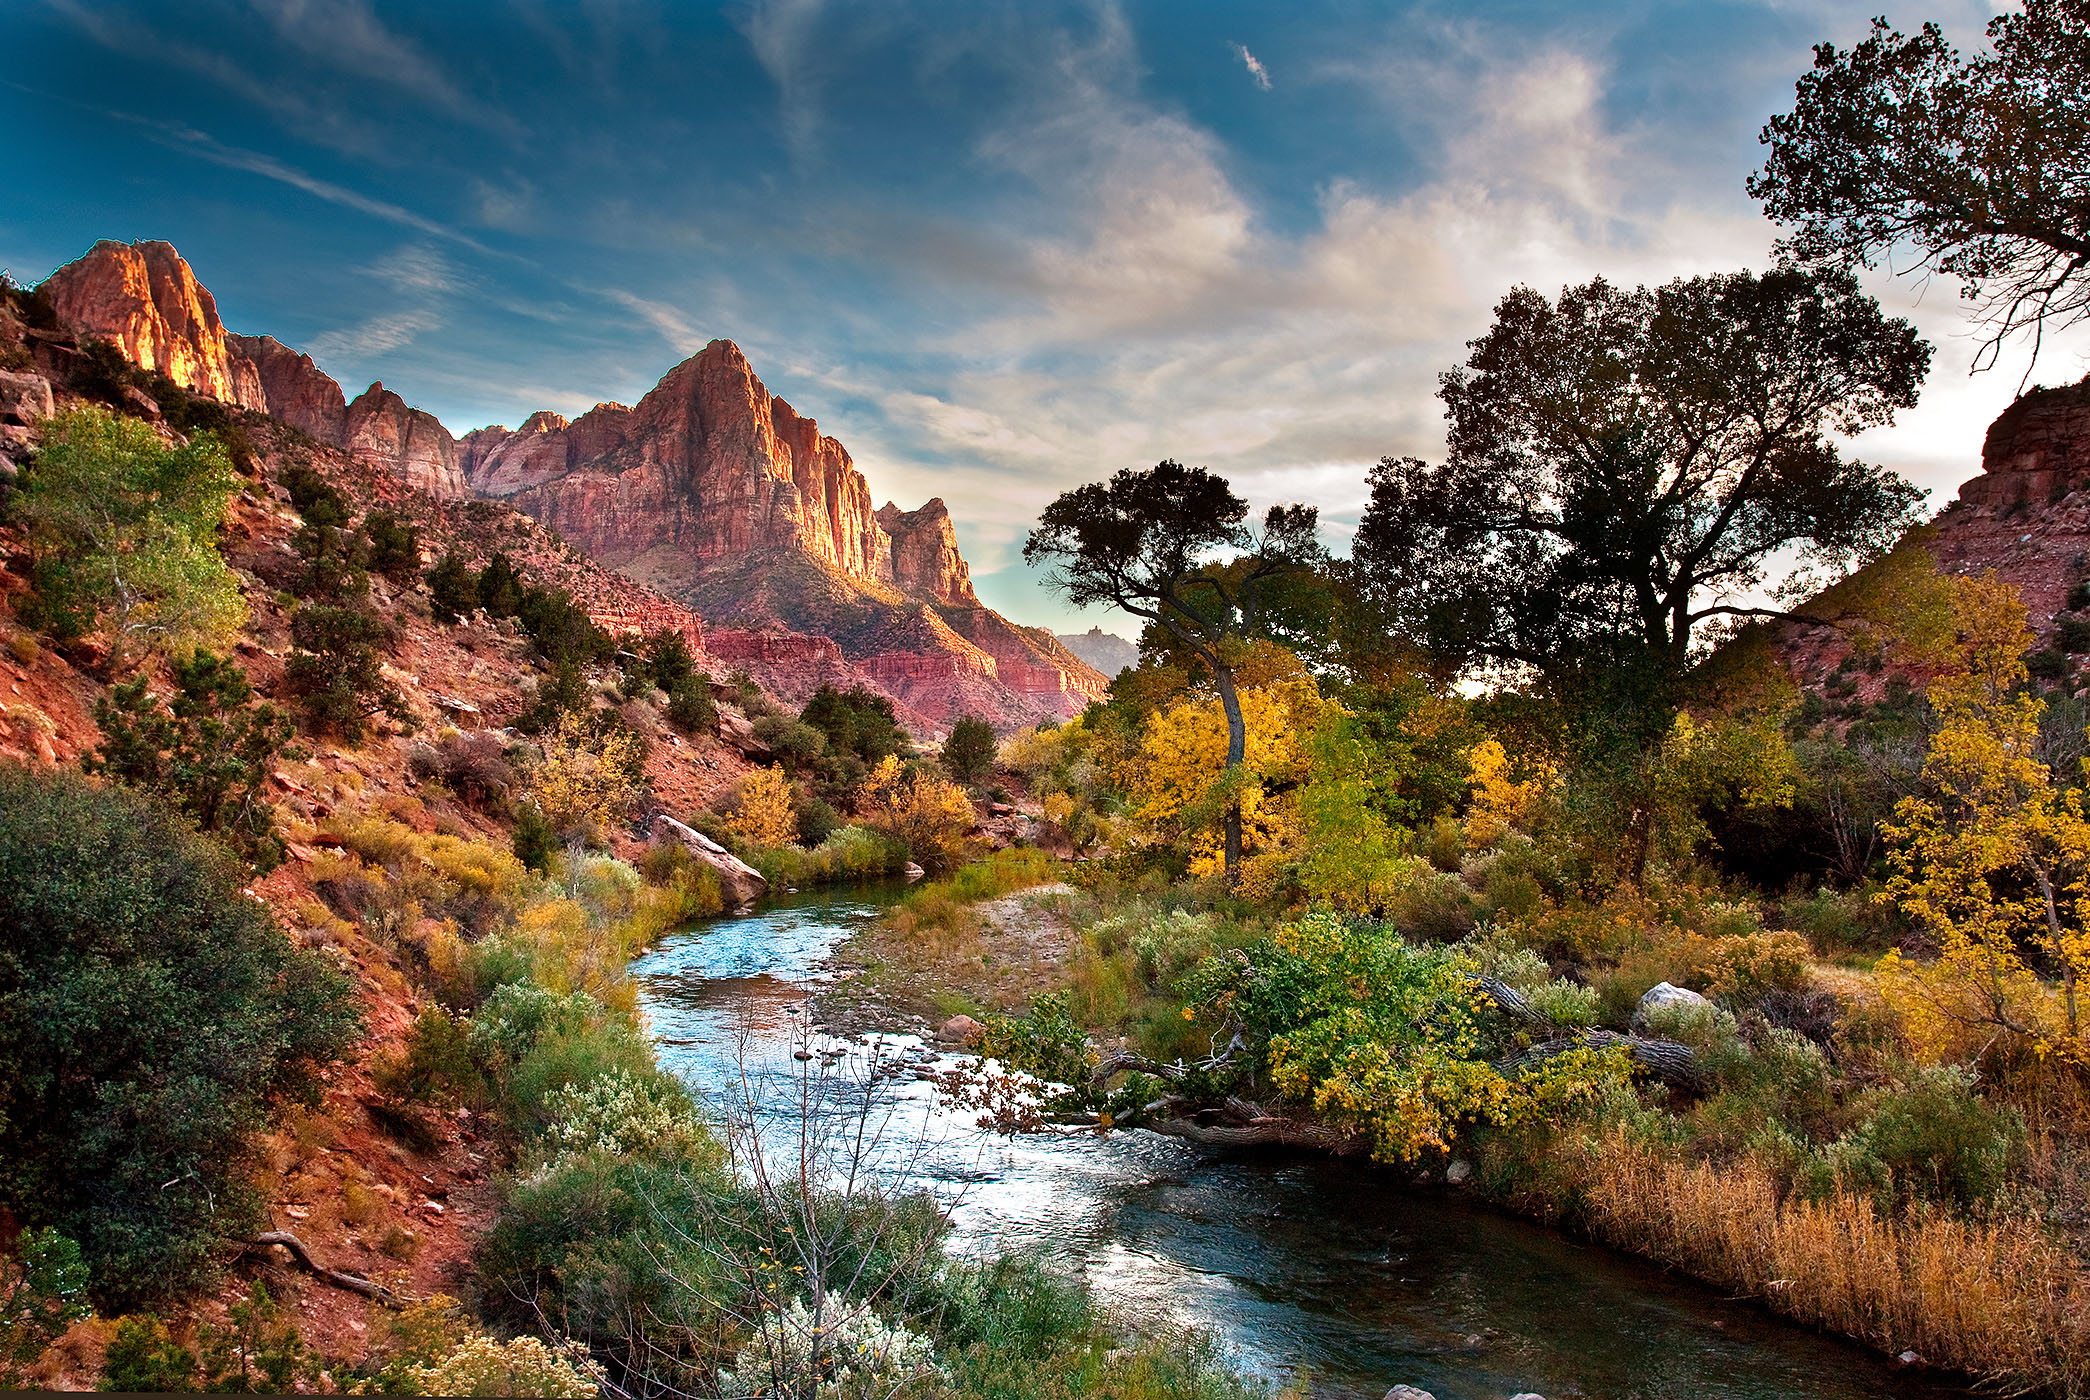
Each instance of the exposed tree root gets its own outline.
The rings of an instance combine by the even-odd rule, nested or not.
[[[423,1300],[399,1294],[364,1277],[325,1267],[316,1261],[305,1244],[292,1233],[281,1231],[268,1231],[256,1237],[250,1248],[282,1245],[290,1252],[298,1263],[315,1277],[333,1286],[365,1296],[387,1307],[400,1308]]]

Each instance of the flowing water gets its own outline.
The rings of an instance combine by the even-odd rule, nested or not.
[[[1843,1400],[1888,1396],[1930,1400],[1966,1393],[1932,1384],[1861,1348],[1793,1326],[1687,1279],[1356,1164],[1278,1152],[1216,1152],[1148,1133],[1007,1139],[975,1130],[969,1114],[939,1110],[932,1088],[908,1075],[878,1083],[879,1169],[951,1203],[952,1247],[963,1254],[1036,1247],[1083,1270],[1097,1292],[1134,1323],[1193,1325],[1220,1337],[1235,1364],[1279,1379],[1305,1375],[1312,1394],[1377,1399],[1395,1382],[1419,1386],[1443,1400],[1498,1400],[1522,1392],[1597,1400]],[[632,966],[665,1063],[708,1095],[739,1079],[781,1090],[767,1100],[780,1111],[794,1077],[812,1073],[854,1086],[874,1052],[863,1043],[826,1042],[805,1024],[806,1002],[834,945],[892,901],[890,890],[803,895],[755,914],[722,918],[673,936]],[[930,1054],[909,1037],[887,1037],[876,1053]],[[810,1042],[816,1058],[802,1063],[793,1052]]]

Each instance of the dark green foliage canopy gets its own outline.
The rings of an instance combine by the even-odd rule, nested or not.
[[[432,610],[439,621],[455,622],[470,614],[480,605],[476,577],[462,557],[453,552],[447,552],[424,576],[429,590]]]
[[[294,736],[293,725],[271,704],[251,704],[254,694],[244,671],[232,660],[198,648],[191,656],[171,661],[171,674],[177,689],[168,708],[150,693],[142,675],[96,702],[95,717],[104,741],[86,769],[161,796],[208,833],[220,833],[265,872],[280,861],[283,848],[262,793],[275,762]]]
[[[51,1225],[79,1241],[104,1306],[165,1294],[192,1282],[224,1240],[253,1228],[257,1215],[247,1182],[246,1151],[272,1097],[308,1087],[315,1068],[343,1052],[357,1034],[357,1015],[346,979],[317,956],[294,949],[259,902],[241,893],[236,866],[157,800],[122,788],[101,788],[76,775],[0,765],[0,1065],[0,1204],[31,1225]]]
[[[967,784],[976,784],[992,773],[997,751],[993,729],[985,720],[968,715],[957,719],[943,747],[941,757],[944,768],[956,779]]]
[[[314,732],[335,734],[349,743],[359,742],[373,716],[383,712],[404,723],[412,717],[405,700],[382,674],[382,651],[391,644],[391,632],[383,620],[363,606],[312,605],[300,608],[292,621],[293,648],[285,665],[285,691],[296,699],[308,725]]]
[[[1890,471],[1844,458],[1827,435],[1881,424],[1914,402],[1931,353],[1907,322],[1886,318],[1848,272],[1773,271],[1704,276],[1628,291],[1598,279],[1549,299],[1528,287],[1509,293],[1466,364],[1443,375],[1450,453],[1442,465],[1388,457],[1371,474],[1372,496],[1353,549],[1353,579],[1391,631],[1411,638],[1451,670],[1477,664],[1532,667],[1555,678],[1594,667],[1656,684],[1687,662],[1697,627],[1709,619],[1780,615],[1781,609],[1738,601],[1770,584],[1807,585],[1809,566],[1842,567],[1891,544],[1908,523],[1919,493]]]
[[[822,733],[831,752],[852,755],[871,765],[889,755],[913,756],[913,744],[898,722],[890,699],[856,686],[845,692],[823,685],[809,700],[800,715],[801,721]]]
[[[419,532],[414,525],[385,510],[370,510],[364,519],[362,530],[366,543],[368,568],[397,584],[409,583],[419,568],[420,559]]]
[[[1748,187],[1772,219],[1797,227],[1784,246],[1803,262],[1866,267],[1905,252],[1904,270],[1953,277],[1967,299],[1982,303],[1989,363],[2013,329],[2068,325],[2090,313],[2090,0],[2027,0],[2021,11],[1997,16],[1987,28],[1992,51],[1964,59],[1933,23],[1908,36],[1875,19],[1870,36],[1851,49],[1817,45],[1814,69],[1799,81],[1793,111],[1773,117],[1761,135],[1771,153]]]

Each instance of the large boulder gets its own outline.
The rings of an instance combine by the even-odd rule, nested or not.
[[[1435,1400],[1433,1393],[1405,1384],[1399,1384],[1391,1387],[1382,1400]]]
[[[23,426],[30,426],[52,415],[55,410],[51,385],[43,375],[33,372],[0,372],[0,421]]]
[[[1700,1009],[1713,1010],[1711,1001],[1700,994],[1664,981],[1649,989],[1641,998],[1632,1017],[1632,1025],[1635,1030],[1645,1029],[1654,1013],[1672,1008],[1683,1008],[1695,1011]]]
[[[754,903],[768,891],[766,878],[709,837],[662,813],[656,816],[653,835],[657,842],[677,841],[716,873],[726,900],[731,906]]]

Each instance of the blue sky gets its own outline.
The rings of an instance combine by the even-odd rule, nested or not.
[[[1570,4],[949,3],[380,4],[370,0],[184,0],[179,5],[16,0],[0,18],[14,79],[0,84],[11,166],[0,211],[0,265],[31,282],[103,237],[171,240],[215,294],[228,325],[306,348],[353,393],[379,378],[455,430],[640,397],[671,365],[719,335],[741,343],[768,384],[849,446],[878,501],[948,500],[983,597],[1023,621],[1068,623],[1017,557],[1036,510],[1065,487],[1168,455],[1227,473],[1251,499],[1317,502],[1340,549],[1373,459],[1440,448],[1435,381],[1516,282],[1550,289],[1600,273],[1632,283],[1765,263],[1775,233],[1742,192],[1764,118],[1784,106],[1818,39],[1855,40],[1884,0]],[[1881,299],[1921,323],[1941,352],[1921,407],[1858,445],[1944,498],[1977,468],[1981,431],[2017,388],[2024,356],[1977,377],[1955,290],[1878,277]],[[1928,0],[1895,20],[1935,19],[1977,43],[1987,5]],[[2081,337],[2042,352],[2040,380],[2083,374]]]

